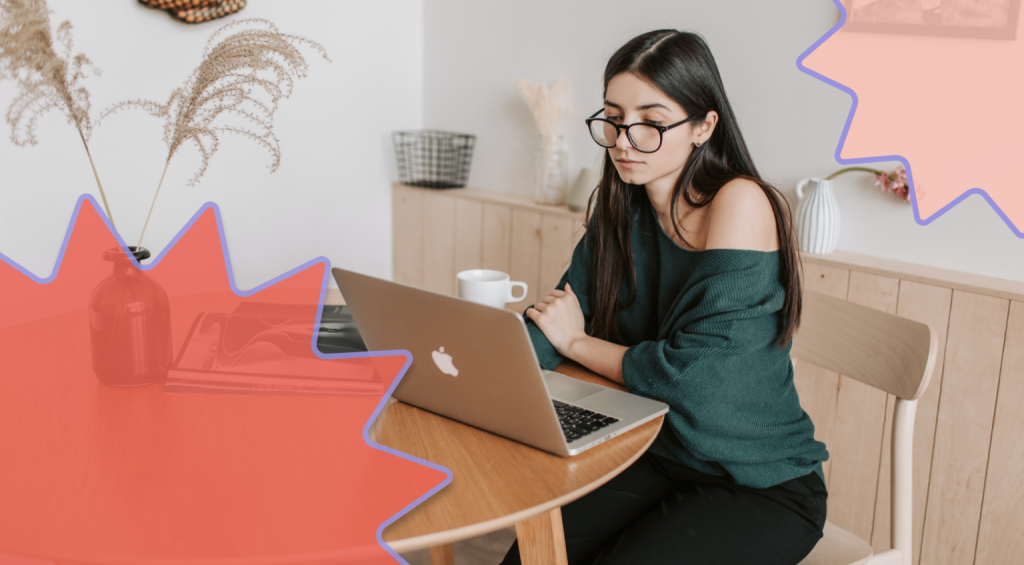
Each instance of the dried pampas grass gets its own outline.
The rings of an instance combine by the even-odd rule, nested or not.
[[[155,116],[165,118],[164,136],[168,149],[165,167],[139,241],[140,246],[171,159],[186,141],[192,142],[200,152],[202,164],[188,184],[193,187],[206,172],[210,159],[219,147],[221,133],[232,133],[251,139],[265,148],[272,156],[271,173],[279,167],[281,156],[279,142],[273,132],[273,118],[280,100],[290,95],[296,78],[305,77],[308,64],[298,47],[305,46],[312,48],[329,61],[325,50],[320,44],[300,37],[281,33],[271,22],[263,19],[244,19],[224,26],[211,36],[204,51],[203,60],[183,86],[174,90],[165,104],[144,100],[119,102],[104,112],[102,117],[130,108],[143,109]],[[225,118],[233,118],[244,125],[225,122]]]
[[[534,85],[520,78],[514,82],[521,96],[527,103],[542,137],[543,164],[538,177],[535,177],[535,201],[541,203],[561,203],[564,199],[564,186],[549,186],[548,181],[553,159],[558,147],[556,141],[563,121],[573,110],[569,100],[570,94],[569,82],[564,79],[559,79],[547,84]]]
[[[85,76],[84,68],[91,67],[96,75],[100,74],[84,54],[72,55],[71,23],[65,21],[59,25],[55,34],[51,33],[49,10],[44,0],[1,0],[0,5],[0,77],[17,83],[19,91],[6,113],[6,121],[11,127],[11,141],[18,146],[36,145],[36,128],[39,118],[51,110],[59,110],[78,131],[88,156],[108,218],[113,219],[88,146],[93,124],[91,119],[89,93],[81,83]],[[55,46],[55,38],[61,52]]]
[[[569,83],[564,79],[559,79],[550,83],[537,85],[530,83],[523,79],[516,79],[515,84],[519,93],[529,106],[537,126],[546,143],[552,138],[558,135],[562,124],[566,117],[572,112]]]

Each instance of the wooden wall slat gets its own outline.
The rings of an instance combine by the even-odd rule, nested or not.
[[[840,375],[836,409],[835,422],[830,449],[832,460],[829,489],[828,519],[840,527],[866,540],[870,540],[873,523],[881,443],[883,434],[886,402],[886,392]],[[891,313],[897,311],[898,279],[855,272],[850,273],[848,301]]]
[[[1009,300],[957,290],[953,292],[942,382],[922,543],[921,563],[940,565],[967,565],[974,562],[976,544],[991,435]]]
[[[512,210],[509,206],[487,203],[483,204],[483,231],[482,254],[482,267],[486,269],[492,269],[506,272],[510,271],[511,231]]]
[[[455,243],[454,272],[457,273],[465,270],[482,268],[483,224],[483,202],[464,198],[456,198],[455,205]]]
[[[455,234],[455,197],[440,191],[424,192],[423,211],[423,288],[433,291],[450,295],[455,295],[456,284],[454,274]]]
[[[838,391],[838,373],[798,360],[794,360],[794,380],[803,409],[810,417],[815,427],[815,439],[824,443],[830,450],[830,459],[822,463],[827,485],[831,484],[829,479],[831,466],[831,433],[833,429],[835,417],[836,399]],[[850,271],[813,264],[804,264],[803,275],[803,289],[846,300],[848,290]]]
[[[392,199],[393,211],[393,276],[395,282],[415,286],[422,286],[423,282],[423,190],[396,185],[393,189]]]
[[[977,552],[974,563],[978,564],[1019,562],[1024,554],[1024,464],[1024,372],[1024,302],[1011,301],[999,381],[997,400],[979,532]]]
[[[900,280],[897,315],[927,324],[936,332],[938,340],[937,358],[929,387],[918,401],[914,433],[913,475],[914,479],[913,498],[914,564],[919,563],[921,539],[931,466],[931,459],[942,374],[945,345],[951,298],[951,289],[910,281]],[[889,395],[886,408],[886,419],[879,472],[878,494],[876,498],[875,519],[871,541],[876,553],[891,548],[890,528],[891,460],[891,426],[895,397]]]
[[[512,209],[512,232],[511,239],[512,243],[509,272],[513,280],[525,282],[528,286],[528,291],[526,297],[523,301],[510,304],[509,308],[522,312],[528,306],[535,303],[539,298],[542,215],[538,212],[534,212],[521,209]]]
[[[538,299],[546,296],[553,290],[567,269],[572,255],[574,241],[572,230],[574,223],[572,219],[563,217],[544,214],[542,220],[542,233],[539,289],[538,290]]]

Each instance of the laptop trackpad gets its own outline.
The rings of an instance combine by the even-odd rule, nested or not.
[[[565,402],[574,402],[601,391],[606,390],[606,387],[599,385],[578,380],[559,373],[544,370],[543,374],[551,398]]]

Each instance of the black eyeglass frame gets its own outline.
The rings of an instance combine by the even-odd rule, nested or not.
[[[615,146],[615,142],[610,146],[605,146],[598,141],[594,135],[591,123],[595,121],[601,121],[609,124],[616,128],[616,142],[621,131],[626,130],[627,139],[633,148],[642,153],[653,153],[659,150],[663,142],[663,135],[666,131],[701,117],[706,116],[707,112],[692,116],[679,122],[665,126],[659,126],[641,122],[625,125],[617,124],[605,118],[595,117],[606,109],[602,108],[585,120],[587,126],[592,138],[600,146],[607,149]],[[654,128],[659,131],[659,143],[656,149],[649,151],[644,151],[639,149],[629,133],[629,128],[636,125],[641,125]]]

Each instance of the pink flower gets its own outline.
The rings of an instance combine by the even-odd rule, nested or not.
[[[880,186],[883,191],[890,192],[898,196],[907,203],[911,202],[910,198],[909,183],[907,179],[905,168],[901,165],[895,170],[887,173],[881,172],[876,174],[875,186]]]
[[[839,170],[826,177],[826,180],[830,180],[842,174],[853,171],[870,172],[875,175],[875,180],[874,185],[881,187],[882,191],[893,193],[901,198],[904,202],[911,203],[910,196],[909,184],[906,171],[902,164],[896,170],[889,172],[880,171],[870,168],[857,166],[847,167]]]

